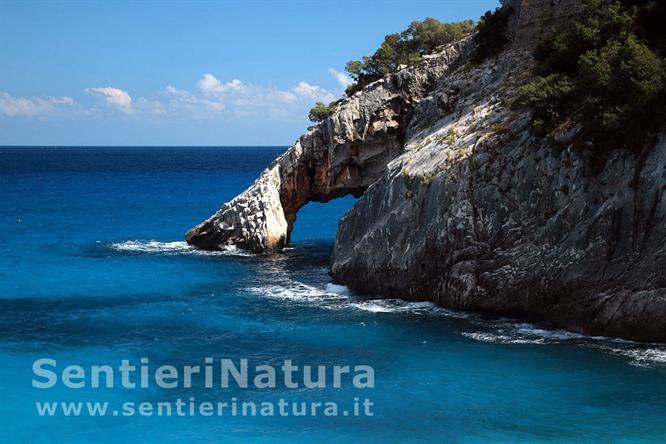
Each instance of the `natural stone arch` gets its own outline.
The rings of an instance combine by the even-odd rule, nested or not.
[[[449,46],[440,52],[424,58],[418,65],[394,73],[372,84],[339,104],[336,112],[305,134],[286,152],[265,169],[257,180],[248,189],[226,204],[210,218],[188,231],[186,241],[203,249],[216,250],[232,244],[256,252],[279,250],[287,244],[298,210],[311,201],[324,202],[350,194],[358,197],[381,176],[388,163],[402,153],[407,129],[415,105],[434,88],[441,77],[469,46],[470,38]]]

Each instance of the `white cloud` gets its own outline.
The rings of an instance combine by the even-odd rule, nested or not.
[[[170,85],[168,85],[165,89],[165,93],[172,96],[176,97],[180,97],[187,98],[192,97],[192,94],[187,91],[183,90],[180,90]]]
[[[329,72],[338,82],[344,89],[353,83],[353,80],[347,75],[332,68],[329,68]]]
[[[62,106],[70,106],[74,104],[73,98],[67,97],[51,97],[51,96],[27,98],[15,97],[6,92],[0,92],[0,114],[8,116],[35,116],[53,112]]]
[[[311,85],[306,82],[302,81],[295,87],[291,90],[298,95],[305,98],[309,98],[316,101],[320,101],[329,102],[335,100],[335,96],[331,93],[320,87],[315,85]]]
[[[152,114],[165,114],[166,110],[160,101],[154,100],[149,100],[142,97],[137,99],[135,105],[135,109],[140,112]]]
[[[206,95],[221,95],[231,91],[240,91],[244,85],[240,80],[234,79],[224,84],[223,84],[213,75],[207,72],[197,83],[199,89]]]
[[[335,95],[321,87],[302,81],[292,88],[284,90],[270,86],[248,84],[236,79],[225,82],[221,81],[210,73],[206,73],[196,84],[197,88],[193,91],[178,89],[169,84],[162,93],[169,98],[169,111],[176,113],[183,113],[200,117],[207,117],[213,112],[217,113],[223,111],[242,117],[259,115],[277,118],[302,118],[307,114],[307,110],[317,101],[329,102],[335,99]]]
[[[95,94],[103,96],[107,103],[115,107],[128,114],[133,112],[132,105],[132,98],[126,91],[112,87],[99,87],[95,88],[86,88],[85,92],[89,94]]]
[[[53,97],[47,96],[46,99],[47,100],[54,104],[65,105],[72,105],[74,104],[74,100],[72,98],[68,97]]]
[[[237,79],[222,81],[210,73],[206,73],[188,89],[179,89],[169,84],[155,96],[133,98],[127,91],[112,86],[85,88],[86,93],[99,98],[110,107],[137,118],[148,115],[160,116],[164,115],[199,118],[215,118],[219,116],[246,117],[252,118],[302,121],[315,102],[329,102],[335,100],[337,95],[319,86],[302,80],[292,87],[283,89],[270,85],[260,85],[245,83]],[[0,115],[36,115],[75,104],[70,97],[62,97],[16,98],[7,93],[0,92]],[[74,108],[79,116],[99,116],[101,110],[93,105],[86,107],[77,104]]]
[[[201,110],[220,111],[224,109],[225,105],[221,101],[211,100],[207,98],[200,97],[186,90],[181,90],[169,85],[168,85],[163,92],[169,99],[169,105],[172,111],[178,112],[179,111],[196,112]]]

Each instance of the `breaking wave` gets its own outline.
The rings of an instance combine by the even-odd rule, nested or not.
[[[289,283],[281,284],[269,285],[258,287],[250,287],[246,289],[250,293],[265,297],[272,299],[285,300],[293,302],[312,303],[318,303],[324,305],[333,301],[343,300],[348,298],[348,294],[341,292],[322,290],[306,284],[294,281],[289,281]]]
[[[589,336],[578,333],[556,329],[545,329],[533,324],[515,321],[515,320],[502,319],[497,321],[492,321],[483,325],[476,323],[481,327],[485,327],[491,331],[467,331],[460,333],[465,337],[476,341],[500,344],[529,344],[540,345],[567,344],[596,349],[622,357],[628,360],[630,365],[642,366],[666,365],[666,346],[658,344],[644,344],[618,338],[612,338],[600,336]]]
[[[206,256],[228,256],[251,257],[255,255],[232,245],[228,246],[224,246],[221,250],[215,251],[208,251],[199,249],[182,241],[165,242],[154,240],[130,240],[111,244],[110,248],[116,251],[123,252],[170,255],[181,255],[188,254]]]
[[[374,313],[399,313],[422,314],[431,314],[454,318],[468,318],[473,315],[467,313],[448,310],[437,306],[431,302],[407,301],[400,299],[375,299],[350,303],[350,306],[357,309]]]
[[[597,348],[616,355],[621,356],[630,360],[630,364],[638,366],[666,365],[666,348],[658,347],[653,344],[652,346],[632,347],[631,345],[637,345],[627,341],[623,341],[627,343],[624,347],[602,345],[598,345]]]
[[[531,339],[518,337],[509,335],[475,332],[461,332],[462,336],[481,342],[487,342],[503,344],[545,344],[545,338],[537,338]]]
[[[466,326],[461,326],[460,335],[474,341],[506,345],[542,345],[565,344],[593,348],[625,358],[632,365],[645,366],[666,365],[666,347],[655,344],[643,344],[620,339],[585,335],[560,329],[548,329],[538,325],[507,318],[488,319],[477,314],[441,308],[430,302],[417,302],[398,299],[367,299],[360,295],[356,295],[348,287],[331,283],[322,288],[287,279],[279,279],[277,282],[262,286],[246,288],[249,292],[258,296],[295,303],[313,305],[332,310],[357,310],[380,315],[385,314],[433,315],[442,317],[466,320]]]
[[[314,304],[326,309],[338,310],[345,309],[352,309],[375,313],[399,313],[422,314],[429,313],[461,318],[467,318],[469,314],[445,309],[437,306],[430,302],[416,302],[399,299],[364,299],[357,295],[346,286],[330,283],[323,289],[295,281],[288,280],[284,282],[257,287],[250,287],[245,290],[249,292],[264,297],[301,303]]]

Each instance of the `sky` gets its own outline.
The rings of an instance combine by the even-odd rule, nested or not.
[[[474,19],[499,5],[499,0],[324,0],[144,1],[0,1],[0,145],[172,146],[291,145],[310,124],[306,113],[316,101],[331,101],[342,96],[348,77],[343,73],[346,61],[374,53],[386,34],[403,30],[412,21],[433,17],[445,22]]]

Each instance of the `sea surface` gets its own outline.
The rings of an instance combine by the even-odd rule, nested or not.
[[[279,254],[251,255],[235,249],[215,253],[195,250],[183,242],[184,233],[252,183],[259,173],[284,147],[99,148],[67,147],[0,147],[0,443],[76,442],[122,443],[221,442],[289,443],[298,442],[390,443],[547,442],[664,442],[666,438],[666,347],[584,336],[518,321],[445,310],[430,305],[356,294],[332,282],[327,273],[338,220],[355,201],[350,197],[323,204],[309,204],[299,213],[290,248]],[[42,358],[56,359],[58,374],[67,365],[119,365],[124,358],[138,365],[143,356],[152,365],[202,365],[206,357],[248,360],[251,366],[263,364],[279,366],[288,358],[296,365],[371,365],[375,371],[375,388],[358,389],[347,381],[341,388],[290,389],[280,380],[276,388],[205,387],[200,383],[191,388],[92,388],[88,378],[84,388],[66,388],[61,380],[51,389],[33,388],[33,361]],[[215,402],[234,399],[254,401],[334,401],[347,406],[356,398],[372,400],[374,416],[301,417],[233,416],[38,416],[35,403],[49,401],[106,402],[115,407],[125,402],[166,401],[178,398]]]

